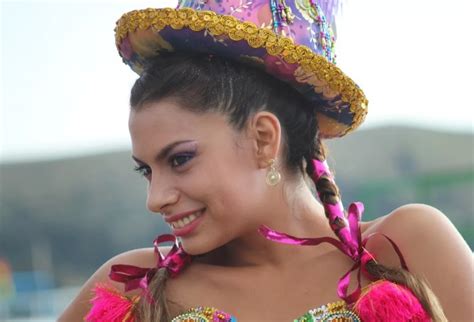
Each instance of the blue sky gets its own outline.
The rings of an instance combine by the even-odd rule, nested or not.
[[[124,12],[139,8],[175,6],[176,1],[134,1],[128,0],[104,1],[43,1],[1,1],[1,64],[0,161],[49,158],[125,148],[129,146],[127,123],[128,113],[128,94],[136,75],[123,64],[115,50],[113,30],[116,21]],[[453,0],[449,2],[437,0],[419,0],[379,1],[362,0],[346,3],[338,27],[338,65],[364,89],[369,99],[369,115],[362,129],[387,124],[404,124],[444,130],[473,132],[473,116],[474,104],[471,99],[474,50],[467,40],[473,37],[468,33],[474,29],[470,20],[474,5],[470,0]]]

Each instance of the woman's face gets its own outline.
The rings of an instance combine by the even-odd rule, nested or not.
[[[255,231],[261,223],[260,214],[264,213],[265,208],[262,202],[268,187],[265,183],[266,169],[258,166],[255,156],[255,146],[251,138],[236,132],[227,122],[224,115],[212,113],[198,115],[180,108],[173,100],[164,100],[148,105],[138,111],[131,111],[129,125],[132,143],[133,157],[137,164],[138,169],[146,178],[148,182],[147,206],[150,211],[162,214],[164,219],[169,223],[173,233],[181,238],[184,249],[191,254],[199,254],[208,252],[244,234]]]

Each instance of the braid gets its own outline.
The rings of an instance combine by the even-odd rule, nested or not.
[[[330,179],[327,175],[322,175],[318,180],[314,181],[317,191],[322,203],[324,204],[328,203],[332,204],[336,204],[340,199],[340,194],[339,189]],[[314,179],[314,173],[316,169],[311,161],[315,159],[323,163],[326,159],[326,152],[325,147],[318,137],[316,140],[314,147],[314,155],[312,154],[306,159],[307,163],[307,168],[306,170],[310,177]]]
[[[311,152],[305,155],[306,165],[306,171],[313,180],[320,200],[324,207],[326,216],[330,222],[331,227],[342,242],[347,245],[345,237],[344,231],[348,229],[348,224],[346,219],[341,217],[341,211],[342,206],[340,192],[326,164],[326,151],[324,146],[319,137],[314,140]],[[378,263],[372,259],[366,265],[367,272],[374,278],[379,280],[384,279],[406,287],[412,291],[435,322],[447,321],[438,299],[427,284],[427,282],[402,268],[397,268],[387,267]],[[322,175],[315,165],[322,164],[326,166],[325,171]],[[341,208],[334,208],[334,205],[339,205]]]
[[[169,277],[169,274],[166,268],[160,268],[150,282],[149,288],[152,292],[152,296],[154,300],[151,304],[144,295],[142,296],[139,301],[136,308],[137,320],[145,322],[151,322],[155,321],[164,322],[170,321],[170,314],[168,306],[168,300],[165,293],[166,287],[166,283]]]
[[[345,246],[347,246],[350,254],[355,256],[358,250],[351,237],[350,232],[349,225],[345,215],[339,190],[330,171],[326,161],[326,153],[325,148],[320,140],[319,136],[317,136],[314,143],[314,152],[305,156],[307,163],[307,172],[314,182],[318,196],[324,207],[326,216],[329,220],[330,226],[337,236]]]

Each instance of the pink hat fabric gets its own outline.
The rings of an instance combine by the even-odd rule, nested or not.
[[[164,51],[173,52],[183,51],[218,55],[260,66],[269,74],[289,84],[305,96],[314,109],[318,119],[319,133],[322,138],[341,137],[354,130],[363,122],[367,113],[367,100],[362,90],[335,65],[334,43],[335,39],[331,27],[333,6],[319,5],[316,0],[181,0],[176,9],[169,8],[136,10],[126,13],[119,19],[115,30],[116,46],[124,62],[140,75],[148,59],[153,57]]]

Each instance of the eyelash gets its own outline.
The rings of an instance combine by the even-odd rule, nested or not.
[[[171,167],[174,168],[178,168],[182,166],[194,157],[194,153],[182,153],[180,154],[176,154],[170,157],[168,161],[169,162]],[[149,176],[151,174],[151,170],[149,166],[143,165],[139,165],[141,166],[135,166],[133,170],[141,175],[145,177]],[[174,160],[175,162],[178,158],[182,158],[183,157],[187,157],[186,161],[176,165],[174,165]]]

